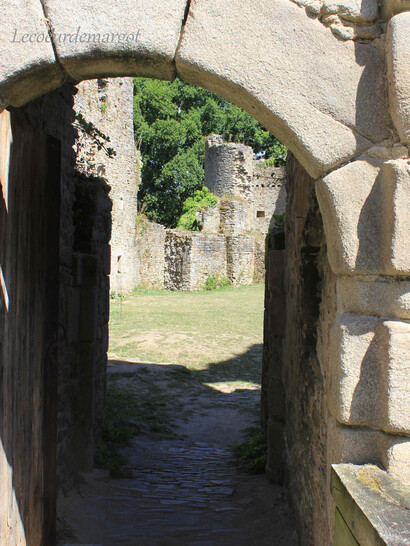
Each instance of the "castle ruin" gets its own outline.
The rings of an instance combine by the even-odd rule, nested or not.
[[[286,173],[282,167],[270,167],[262,160],[255,160],[252,148],[242,144],[224,143],[221,136],[213,135],[207,138],[205,149],[205,185],[219,198],[217,206],[198,212],[201,232],[189,232],[178,229],[167,229],[157,224],[142,221],[137,232],[137,246],[139,250],[139,276],[142,286],[175,290],[194,290],[203,287],[208,277],[227,278],[232,285],[265,282],[265,237],[276,221],[283,221],[286,201]]]

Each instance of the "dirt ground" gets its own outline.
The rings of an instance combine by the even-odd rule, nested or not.
[[[262,353],[261,334],[255,325],[254,333],[249,327],[248,333],[227,352],[224,360],[215,363],[212,344],[208,345],[208,364],[203,362],[190,368],[186,365],[141,361],[138,356],[125,358],[113,357],[109,364],[108,377],[109,388],[127,394],[132,402],[131,422],[137,434],[122,451],[126,461],[127,478],[112,478],[107,470],[96,469],[88,475],[83,475],[75,490],[59,499],[60,544],[115,546],[282,546],[296,544],[294,530],[284,488],[271,484],[264,475],[250,475],[237,465],[232,448],[247,438],[249,427],[258,427],[260,394],[259,372]],[[178,351],[196,351],[191,333],[187,338],[185,347],[178,346]],[[121,344],[118,335],[114,345],[117,349]],[[124,327],[117,329],[125,340]],[[154,335],[146,342],[153,343]],[[204,346],[201,341],[201,360]],[[175,331],[168,334],[174,338]]]

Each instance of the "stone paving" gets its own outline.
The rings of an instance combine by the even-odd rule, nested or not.
[[[294,540],[294,528],[289,516],[284,489],[269,483],[264,475],[250,476],[239,469],[235,463],[231,446],[243,436],[243,429],[255,423],[255,413],[243,410],[257,404],[260,394],[258,390],[240,390],[229,394],[217,392],[212,397],[207,393],[198,394],[195,406],[189,412],[181,410],[181,420],[177,421],[175,437],[151,437],[145,434],[137,436],[124,451],[128,461],[128,468],[135,476],[130,479],[112,479],[105,470],[96,470],[84,477],[85,483],[67,497],[60,499],[60,513],[73,532],[73,538],[59,542],[64,545],[88,544],[106,546],[212,546],[216,545],[271,546],[292,545]],[[162,383],[172,376],[172,368],[161,369]]]

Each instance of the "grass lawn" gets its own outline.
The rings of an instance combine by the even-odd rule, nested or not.
[[[134,361],[143,361],[178,364],[192,370],[206,370],[217,365],[217,371],[225,374],[230,368],[243,371],[245,366],[253,376],[252,370],[257,371],[257,378],[260,373],[263,315],[264,285],[252,285],[239,287],[226,287],[213,291],[185,292],[151,291],[137,290],[122,301],[111,300],[109,357],[113,359],[119,358]]]

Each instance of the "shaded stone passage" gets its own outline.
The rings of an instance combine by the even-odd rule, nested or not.
[[[174,389],[173,396],[167,399],[169,407],[173,409],[172,434],[160,434],[157,439],[146,431],[133,439],[131,445],[123,451],[128,460],[128,467],[135,476],[130,479],[112,479],[105,470],[94,470],[76,492],[61,500],[60,510],[66,523],[74,530],[73,538],[64,540],[61,544],[139,545],[143,546],[182,545],[251,545],[260,546],[293,544],[293,525],[289,518],[284,488],[270,484],[264,475],[250,476],[237,468],[232,452],[232,444],[240,442],[245,428],[257,424],[254,410],[259,402],[260,391],[240,389],[232,392],[218,392],[197,383],[196,389],[192,379],[180,381],[180,386],[175,386],[175,378],[179,376],[179,367],[117,363],[116,367],[110,367],[111,377],[116,376],[116,387],[136,387],[142,372],[156,381],[164,391]],[[191,397],[194,393],[194,405]]]

